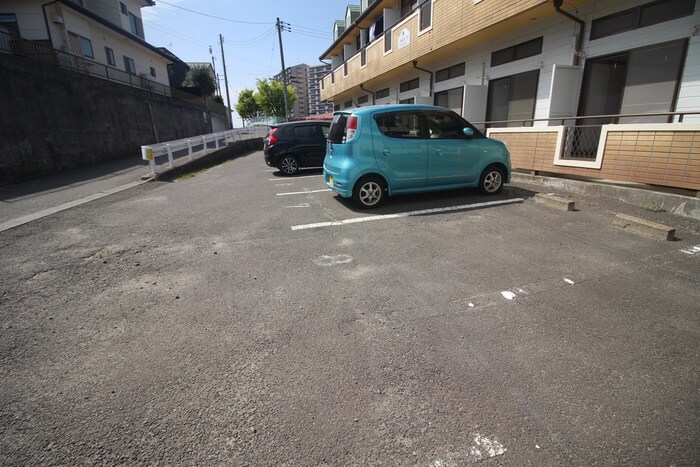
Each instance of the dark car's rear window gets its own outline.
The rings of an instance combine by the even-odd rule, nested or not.
[[[346,127],[347,121],[349,114],[345,113],[339,113],[334,115],[331,125],[328,137],[332,144],[340,144],[344,143],[346,132]]]

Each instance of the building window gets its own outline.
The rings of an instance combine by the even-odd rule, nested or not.
[[[534,116],[536,98],[539,75],[539,69],[490,81],[488,91],[487,114],[487,121],[515,121],[507,124],[500,123],[489,125],[494,127],[511,126],[533,126],[531,120]]]
[[[344,77],[347,77],[348,75],[348,65],[346,60],[343,64],[343,69]]]
[[[352,100],[351,100],[344,102],[344,108],[351,108],[353,104]]]
[[[415,98],[411,97],[413,98],[404,99],[399,101],[399,104],[414,104],[415,102]]]
[[[462,87],[452,89],[435,93],[434,102],[436,106],[448,108],[462,116],[463,94],[464,88]]]
[[[335,104],[333,107],[334,112],[335,111],[339,111],[340,110],[340,106],[339,104]]]
[[[154,67],[150,67],[150,75],[155,78],[156,76],[156,71]]]
[[[135,63],[133,59],[126,56],[123,57],[124,62],[125,70],[127,73],[135,75],[136,74],[136,70]]]
[[[392,49],[392,28],[388,28],[385,33],[384,36],[384,52],[387,53],[391,51]]]
[[[542,48],[543,38],[541,37],[536,39],[529,41],[510,47],[492,53],[491,60],[491,66],[496,66],[537,55],[542,53]]]
[[[332,70],[331,75],[331,84],[334,84],[335,82],[334,73]]]
[[[114,50],[108,47],[105,47],[105,52],[107,63],[112,66],[116,66],[115,56],[113,51]]]
[[[366,55],[366,48],[363,48],[360,53],[361,65],[362,67],[366,66],[367,62]]]
[[[669,112],[675,108],[679,83],[682,75],[687,46],[687,40],[682,40],[660,44],[603,57],[586,59],[578,115],[602,115],[635,114]],[[630,117],[580,120],[584,125],[616,123],[646,123],[669,122],[669,116],[656,116],[652,117]]]
[[[419,0],[402,0],[401,3],[401,16],[402,18],[408,15],[414,11],[418,6]]]
[[[120,10],[122,14],[127,15],[128,13],[127,7],[125,3],[121,2],[119,2],[120,4]]]
[[[419,78],[417,78],[404,82],[400,83],[400,92],[406,92],[410,90],[417,89],[419,86]]]
[[[435,75],[435,82],[439,82],[465,75],[465,62],[437,71]]]
[[[78,49],[80,51],[83,57],[94,59],[94,54],[92,46],[90,39],[84,37],[79,35],[72,32],[68,32],[71,43],[71,50],[74,54]]]
[[[130,25],[131,32],[135,35],[141,38],[144,38],[143,26],[141,18],[138,17],[131,13],[128,13]]]
[[[375,98],[378,99],[385,98],[389,97],[390,92],[390,88],[385,88],[380,90],[375,93]]]
[[[0,26],[6,29],[12,37],[20,37],[20,35],[17,20],[15,14],[0,14]]]
[[[695,7],[695,0],[660,0],[626,10],[617,13],[593,20],[591,29],[590,38],[592,40],[668,21],[693,14]]]
[[[362,95],[364,96],[360,96],[357,100],[358,105],[363,104],[369,103],[368,102],[368,95]]]
[[[431,27],[432,23],[432,0],[425,0],[420,6],[419,31],[423,31]]]

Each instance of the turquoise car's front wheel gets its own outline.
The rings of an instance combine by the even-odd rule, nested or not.
[[[366,209],[376,208],[382,204],[387,196],[384,181],[377,177],[373,176],[369,176],[361,179],[356,183],[353,192],[353,200],[356,205],[361,208]]]
[[[486,168],[482,174],[480,180],[479,188],[482,194],[493,195],[498,193],[502,190],[505,177],[503,169],[498,166],[493,165]]]

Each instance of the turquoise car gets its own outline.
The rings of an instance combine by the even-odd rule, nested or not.
[[[482,193],[491,195],[499,193],[505,183],[510,181],[511,170],[509,152],[502,142],[488,138],[453,111],[439,107],[423,105],[384,105],[358,108],[335,112],[328,137],[324,162],[324,179],[327,186],[343,197],[352,199],[357,206],[364,209],[379,207],[390,195],[444,190],[467,187],[478,187]]]

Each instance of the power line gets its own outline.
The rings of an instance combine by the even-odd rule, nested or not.
[[[318,33],[330,36],[331,34],[328,33],[328,31],[324,31],[294,24],[290,24],[291,27],[297,29],[315,33]]]
[[[291,30],[287,32],[289,32],[296,35],[313,38],[330,40],[332,36],[324,36],[313,34]]]
[[[270,25],[275,23],[265,22],[253,22],[249,21],[237,20],[217,16],[193,10],[173,4],[163,0],[159,0],[159,3],[165,4],[175,8],[190,12],[191,13],[196,14],[207,17],[224,21],[242,24],[263,25]]]
[[[154,29],[160,32],[168,34],[173,37],[183,40],[190,43],[204,47],[209,47],[206,45],[198,42],[187,36],[176,33],[170,30],[163,29],[156,26],[150,23],[148,26],[149,29]]]

